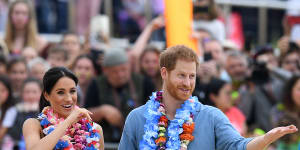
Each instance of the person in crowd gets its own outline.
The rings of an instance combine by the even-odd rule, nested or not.
[[[92,80],[96,75],[96,64],[92,58],[91,56],[84,54],[79,56],[75,59],[75,60],[71,68],[71,70],[75,73],[79,80],[78,81],[79,86],[78,87],[79,102],[79,106],[84,106],[86,93],[88,88],[88,86]]]
[[[300,72],[300,63],[299,58],[300,60],[300,55],[299,51],[294,50],[290,50],[285,53],[286,54],[281,55],[280,61],[279,63],[281,67],[282,68],[287,71],[288,71],[293,74],[299,74]]]
[[[14,98],[13,100],[12,92],[11,83],[8,77],[1,75],[0,78],[0,109],[1,113],[0,118],[1,123],[0,130],[0,138],[2,146],[1,147],[2,150],[4,146],[5,148],[5,144],[3,143],[3,139],[5,135],[7,132],[8,128],[12,126],[14,121],[13,116],[17,115],[16,114],[16,108],[14,107],[15,103]]]
[[[66,49],[69,57],[67,62],[67,66],[71,66],[74,61],[82,52],[81,53],[81,48],[80,39],[78,35],[72,32],[67,32],[63,34],[63,37],[61,41],[61,45]]]
[[[265,132],[271,130],[270,112],[273,106],[277,103],[281,101],[281,96],[283,93],[282,91],[284,83],[283,81],[274,76],[272,76],[272,72],[268,69],[266,62],[261,62],[254,58],[251,75],[247,78],[247,87],[241,90],[240,102],[238,106],[242,111],[245,115],[247,120],[247,124],[250,132],[256,129],[261,129]]]
[[[11,59],[7,66],[8,70],[8,75],[11,81],[12,81],[13,96],[17,102],[20,100],[21,88],[24,81],[28,76],[28,67],[27,67],[25,59],[21,57],[16,57],[12,59]]]
[[[144,28],[144,29],[132,47],[129,52],[130,59],[132,67],[132,70],[136,72],[140,72],[141,71],[140,64],[141,63],[140,60],[141,54],[145,52],[142,52],[147,48],[148,44],[147,44],[153,32],[165,26],[165,21],[163,16],[159,16],[155,18]]]
[[[295,75],[287,81],[286,85],[285,85],[283,97],[283,101],[272,108],[271,113],[271,120],[273,127],[276,126],[280,125],[282,126],[291,123],[295,124],[299,129],[300,125],[300,101],[299,97],[300,89],[300,77],[299,75]],[[277,146],[277,150],[282,150],[286,149],[291,150],[297,150],[300,141],[300,137],[299,133],[295,133],[295,134],[290,135],[279,141]]]
[[[26,47],[31,47],[37,50],[38,54],[39,52],[40,54],[47,45],[47,41],[45,39],[38,35],[37,27],[36,26],[36,20],[33,7],[30,3],[30,1],[24,0],[16,0],[11,4],[9,8],[8,19],[6,26],[5,38],[4,38],[8,48],[11,54],[20,54],[22,49]]]
[[[102,127],[106,131],[104,134],[106,141],[113,142],[119,142],[125,119],[130,111],[139,106],[145,103],[145,98],[151,95],[155,88],[152,82],[140,75],[135,73],[131,73],[127,53],[122,49],[108,49],[104,55],[103,64],[102,63],[103,71],[103,75],[101,75],[91,82],[86,93],[85,108],[87,108],[93,113],[92,117],[96,122],[100,122]]]
[[[159,66],[159,59],[160,51],[156,48],[153,46],[149,46],[145,48],[140,57],[140,73],[146,77],[150,78],[153,83],[154,83],[155,87],[156,90],[160,90],[162,86],[162,80],[160,75]]]
[[[205,31],[209,33],[211,36],[213,38],[222,43],[225,39],[225,28],[224,24],[220,21],[218,19],[219,15],[218,10],[218,8],[215,2],[215,0],[197,0],[193,2],[193,28],[194,32],[198,32],[201,34],[206,34],[200,31],[204,29],[205,29]]]
[[[8,127],[5,137],[3,142],[6,150],[20,149],[24,149],[25,148],[22,143],[23,143],[22,132],[22,126],[25,120],[29,118],[35,117],[38,115],[39,111],[39,100],[42,90],[42,85],[40,80],[33,78],[27,78],[24,82],[22,86],[22,100],[15,106],[16,110],[11,117],[12,120],[14,120],[12,125]]]
[[[37,57],[28,62],[27,66],[28,66],[29,71],[29,75],[32,77],[39,79],[41,82],[43,78],[43,77],[48,70],[49,70],[51,66],[50,65],[47,61],[40,57]]]
[[[76,88],[78,81],[77,77],[68,69],[61,67],[54,67],[47,71],[43,79],[43,90],[40,99],[40,103],[39,107],[41,112],[37,118],[30,118],[25,121],[23,127],[23,134],[26,145],[26,149],[36,150],[43,149],[89,149],[97,149],[104,150],[104,145],[103,132],[101,126],[93,122],[90,117],[91,112],[83,108],[76,107],[77,101],[77,92]]]
[[[272,130],[266,134],[255,138],[244,138],[234,129],[225,115],[219,110],[215,108],[201,104],[196,98],[191,96],[195,86],[196,71],[199,64],[197,54],[191,49],[181,45],[177,45],[169,48],[160,54],[160,59],[161,75],[163,79],[163,91],[154,92],[146,104],[132,111],[127,117],[119,147],[120,150],[153,149],[200,149],[233,149],[262,150],[281,137],[287,134],[296,132],[298,129],[294,126],[279,127]]]
[[[4,55],[0,55],[0,75],[6,75],[7,73],[7,59]]]
[[[206,94],[207,96],[207,104],[214,106],[220,109],[228,118],[230,122],[233,126],[242,136],[246,136],[247,130],[246,119],[243,113],[236,107],[232,105],[231,96],[231,84],[226,82],[226,81],[220,79],[214,78],[208,83],[207,88],[208,89]]]
[[[239,89],[241,85],[243,85],[250,73],[249,73],[247,57],[243,53],[236,50],[231,50],[233,51],[229,51],[226,53],[225,68],[229,75],[231,79],[231,81],[233,85],[234,90],[235,90]]]
[[[1,37],[0,39],[0,54],[6,57],[10,56],[9,55],[9,51],[5,42]]]
[[[46,60],[50,63],[51,67],[59,67],[66,66],[67,64],[68,58],[69,58],[67,50],[61,45],[55,45],[49,49],[49,52],[47,57]]]
[[[165,26],[165,22],[163,16],[159,16],[155,18],[145,27],[145,28],[140,35],[129,52],[130,59],[133,72],[134,71],[143,74],[146,78],[150,77],[152,81],[155,85],[156,89],[161,89],[162,81],[160,76],[159,73],[159,64],[158,60],[160,52],[161,51],[154,46],[150,45],[147,44],[153,32]]]
[[[38,53],[37,52],[34,48],[30,47],[27,47],[23,49],[21,53],[21,55],[25,60],[27,63],[31,60],[37,57],[38,57]]]

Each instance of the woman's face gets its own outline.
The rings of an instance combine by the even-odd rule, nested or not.
[[[89,80],[94,76],[95,72],[94,68],[93,67],[92,61],[90,59],[86,58],[82,58],[78,60],[74,67],[74,70],[73,70],[77,76],[79,80],[79,84],[88,84]]]
[[[214,96],[213,100],[217,108],[218,108],[224,112],[225,112],[232,106],[231,103],[231,85],[229,84],[225,84],[220,90],[218,95]]]
[[[69,34],[71,35],[66,35],[64,38],[62,43],[63,45],[67,50],[70,56],[71,55],[78,56],[80,52],[80,43],[79,38],[75,35]]]
[[[282,64],[282,68],[286,70],[291,72],[292,73],[299,73],[299,55],[296,53],[292,53],[288,55],[283,59]]]
[[[34,49],[30,47],[25,48],[22,52],[22,55],[25,59],[27,63],[31,60],[37,57],[38,55],[37,51]]]
[[[29,21],[29,9],[25,3],[20,3],[22,2],[18,3],[13,7],[13,8],[11,16],[12,22],[15,28],[15,29],[19,30],[23,30],[25,28]]]
[[[294,102],[298,107],[299,109],[300,107],[300,79],[298,79],[292,90],[292,99]]]
[[[9,73],[9,76],[12,82],[12,85],[14,85],[14,87],[21,87],[21,86],[23,82],[27,77],[28,76],[27,69],[24,63],[23,62],[19,62],[15,64],[13,64],[11,69]]]
[[[22,94],[24,102],[34,103],[39,102],[41,93],[41,89],[39,85],[37,84],[39,83],[33,82],[29,82],[23,87],[23,91]]]
[[[0,83],[0,106],[2,106],[6,101],[8,97],[9,93],[9,92],[6,86],[1,82]]]
[[[157,74],[159,70],[159,57],[156,53],[152,52],[147,52],[144,56],[142,60],[141,59],[141,64],[142,70],[144,70],[147,75],[151,77],[155,77]]]
[[[52,89],[50,93],[44,93],[45,98],[50,102],[50,104],[54,111],[56,113],[61,117],[66,118],[72,111],[75,107],[77,103],[77,91],[75,82],[70,78],[68,77],[61,77],[56,83]]]

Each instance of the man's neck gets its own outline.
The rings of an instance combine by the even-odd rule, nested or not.
[[[181,107],[181,103],[182,105],[183,101],[178,100],[174,98],[174,97],[169,94],[167,90],[165,90],[164,89],[162,102],[165,106],[166,114],[169,119],[172,120],[175,118],[176,110]]]

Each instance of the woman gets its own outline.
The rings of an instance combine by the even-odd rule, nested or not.
[[[28,70],[25,59],[21,57],[16,57],[11,59],[7,66],[8,70],[8,75],[11,81],[12,81],[13,96],[17,102],[20,100],[21,88],[22,85],[24,81],[28,76]]]
[[[299,74],[300,72],[300,61],[299,63],[300,56],[298,51],[296,50],[290,49],[292,50],[289,50],[285,53],[282,55],[281,56],[280,63],[279,61],[281,68],[282,68],[287,71],[288,71],[293,74]]]
[[[41,82],[37,79],[33,78],[27,78],[24,82],[22,86],[22,101],[16,105],[16,112],[14,112],[15,115],[10,117],[13,121],[13,125],[12,123],[8,128],[6,135],[3,141],[4,145],[2,146],[2,150],[11,150],[18,147],[18,149],[24,149],[23,145],[19,143],[23,143],[22,136],[22,126],[24,122],[27,118],[30,118],[38,115],[39,111],[39,100],[42,90],[42,86]]]
[[[0,140],[2,141],[4,136],[6,133],[9,127],[13,125],[14,117],[12,117],[16,115],[16,109],[14,106],[15,103],[13,99],[12,92],[11,83],[8,77],[4,76],[0,76],[0,113],[1,111],[0,120],[1,125],[0,128]]]
[[[160,52],[157,48],[152,46],[149,46],[145,48],[145,50],[141,53],[140,60],[140,72],[145,76],[150,78],[154,84],[156,89],[157,90],[161,90],[162,86],[162,81],[160,73],[159,62],[159,58]]]
[[[15,0],[10,6],[8,16],[8,20],[6,26],[5,41],[9,50],[11,54],[20,54],[22,49],[25,47],[31,47],[35,49],[40,53],[47,45],[47,41],[39,36],[37,32],[35,15],[34,14],[34,10],[27,0]]]
[[[289,80],[287,82],[284,89],[283,99],[282,103],[279,104],[272,109],[270,114],[272,114],[271,117],[271,121],[274,127],[275,126],[283,126],[286,124],[293,123],[298,129],[300,126],[300,76],[299,75],[295,76],[294,76]],[[300,136],[299,132],[294,134],[288,135],[283,138],[279,141],[276,149],[279,150],[283,150],[287,149],[292,150],[298,150],[298,146],[300,142]]]
[[[25,121],[23,128],[23,133],[26,145],[26,149],[35,150],[44,149],[42,150],[61,149],[97,149],[104,150],[104,141],[101,127],[95,123],[91,121],[90,115],[91,113],[86,109],[77,107],[77,92],[76,88],[78,81],[77,77],[72,72],[65,68],[61,67],[55,67],[47,71],[43,79],[43,89],[40,100],[40,107],[41,113],[38,118],[31,118]]]
[[[246,132],[246,119],[244,115],[239,109],[233,106],[232,107],[231,98],[231,91],[232,89],[231,84],[219,79],[212,79],[209,83],[207,87],[207,89],[208,89],[206,94],[209,101],[206,103],[208,104],[216,107],[220,109],[228,118],[237,131],[242,135],[245,136]]]
[[[78,87],[79,101],[79,105],[82,106],[84,105],[85,95],[86,93],[91,80],[93,78],[96,76],[96,64],[89,55],[84,55],[81,55],[76,58],[72,66],[72,71],[75,73],[79,80],[78,82],[79,86]]]

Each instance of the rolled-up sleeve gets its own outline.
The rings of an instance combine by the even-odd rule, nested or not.
[[[216,149],[219,150],[246,150],[247,146],[247,144],[253,139],[251,138],[245,138],[240,135],[234,128],[231,124],[228,119],[220,110],[216,110],[214,113],[214,118],[216,141]]]

